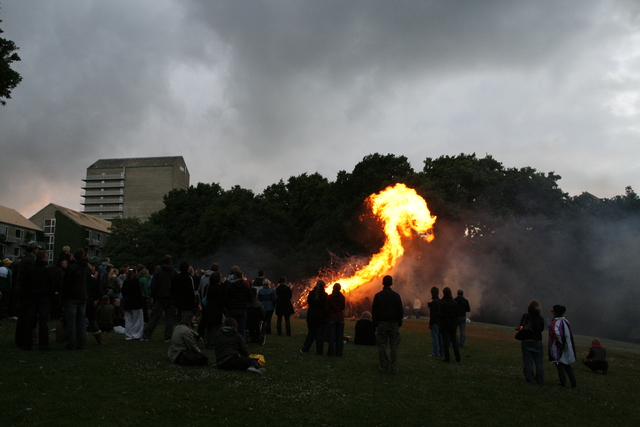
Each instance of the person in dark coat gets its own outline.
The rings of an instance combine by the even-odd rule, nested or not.
[[[33,267],[26,271],[27,276],[25,282],[26,287],[25,290],[28,300],[28,308],[27,325],[32,326],[37,324],[38,332],[38,342],[39,350],[44,351],[49,350],[49,331],[48,324],[50,312],[50,303],[55,281],[55,273],[52,267],[48,267],[47,257],[47,253],[42,251],[36,253],[36,259]],[[31,350],[32,340],[28,340],[23,347],[24,350]]]
[[[334,283],[332,292],[327,298],[325,302],[325,311],[327,312],[328,334],[328,350],[327,355],[331,357],[334,356],[343,357],[344,339],[344,312],[346,305],[346,301],[344,296],[341,292],[341,285],[338,283]]]
[[[83,249],[78,249],[74,254],[74,258],[67,269],[62,290],[62,297],[65,302],[65,318],[67,330],[67,350],[83,349],[86,344],[86,305],[88,297],[87,286],[87,282],[89,281],[90,273],[86,254]]]
[[[232,269],[234,280],[225,287],[225,316],[234,318],[236,320],[238,327],[238,332],[245,340],[246,335],[247,313],[247,309],[248,305],[251,301],[251,295],[250,286],[244,279],[242,271],[235,265]]]
[[[593,371],[593,373],[597,373],[597,371],[602,370],[605,375],[607,374],[608,370],[608,363],[606,359],[606,351],[599,341],[598,339],[591,339],[591,347],[587,356],[583,361],[583,364]]]
[[[521,341],[521,348],[523,359],[523,371],[526,381],[531,384],[535,382],[540,385],[544,385],[544,376],[543,359],[544,353],[542,341],[542,332],[544,329],[544,319],[541,315],[541,308],[538,301],[532,300],[529,304],[527,311],[521,318],[519,329],[524,328],[528,331],[527,339]],[[534,377],[533,366],[535,362],[536,370]]]
[[[324,307],[327,296],[325,289],[325,282],[322,280],[318,280],[314,288],[309,294],[307,300],[307,306],[308,306],[306,322],[307,322],[308,333],[305,339],[301,352],[308,353],[314,341],[316,342],[316,355],[323,355],[324,333],[326,322],[326,316]]]
[[[282,336],[282,319],[285,318],[286,331],[287,336],[291,336],[291,331],[290,316],[295,312],[291,300],[293,295],[291,290],[287,284],[286,276],[279,279],[279,284],[276,290],[276,305],[277,327],[277,334]]]
[[[205,348],[209,348],[213,346],[213,340],[218,330],[222,326],[223,318],[224,295],[225,293],[222,281],[222,276],[220,272],[216,270],[211,273],[208,279],[210,283],[203,289],[203,302],[206,295],[206,304],[203,303],[201,323],[198,326],[198,331],[203,336]]]
[[[432,344],[432,357],[440,357],[444,356],[443,342],[439,324],[440,323],[439,308],[440,301],[439,294],[439,290],[437,287],[433,286],[430,291],[431,291],[432,301],[427,304],[430,310],[429,327],[431,332]]]
[[[142,338],[144,326],[143,317],[144,300],[141,288],[136,269],[132,268],[128,270],[122,286],[123,302],[123,308],[125,316],[125,340],[138,340]]]
[[[252,299],[247,307],[247,329],[250,340],[248,342],[258,343],[262,344],[260,337],[260,321],[264,321],[265,317],[265,310],[262,304],[257,300],[257,289],[253,287],[250,288]]]
[[[466,338],[466,327],[467,313],[470,312],[470,305],[468,300],[463,296],[465,291],[461,290],[457,290],[457,297],[454,299],[458,305],[459,311],[459,315],[457,319],[457,325],[460,332],[460,336],[459,339],[457,338],[458,347],[463,348]]]
[[[361,345],[365,345],[372,346],[376,345],[376,330],[375,325],[371,319],[371,313],[367,311],[362,313],[361,319],[356,322],[355,327],[355,331],[354,344]]]
[[[393,282],[392,276],[387,275],[382,279],[383,289],[375,295],[372,307],[372,311],[373,321],[376,327],[376,338],[378,347],[379,369],[381,373],[389,372],[392,374],[397,374],[398,368],[397,358],[401,337],[399,329],[402,326],[404,314],[403,306],[400,295],[391,289]],[[389,347],[389,356],[387,353],[387,347]]]
[[[143,340],[149,340],[163,313],[165,326],[164,335],[165,342],[169,342],[173,333],[173,327],[175,316],[175,306],[173,296],[171,292],[172,278],[177,275],[172,263],[172,256],[166,255],[163,260],[160,269],[155,271],[150,285],[151,297],[153,301],[151,310],[150,319],[143,332]]]
[[[450,362],[449,344],[453,346],[456,363],[461,361],[458,347],[456,344],[456,333],[457,319],[459,316],[459,311],[458,304],[453,299],[451,290],[447,286],[443,290],[443,297],[439,305],[440,327],[443,339],[444,355],[444,362]]]
[[[181,272],[172,279],[171,289],[171,293],[174,299],[175,306],[180,315],[180,320],[190,313],[194,313],[196,309],[195,287],[193,277],[189,272],[190,268],[189,262],[185,260],[180,263],[179,268]]]

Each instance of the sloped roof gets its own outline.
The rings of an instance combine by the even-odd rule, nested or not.
[[[171,157],[155,157],[133,158],[107,159],[100,159],[87,168],[90,169],[117,168],[130,167],[142,167],[165,166],[185,165],[186,168],[186,164],[182,156],[173,156]]]
[[[19,213],[15,210],[11,208],[0,206],[0,223],[8,224],[24,228],[42,231],[41,228]]]
[[[111,222],[100,218],[95,217],[58,205],[52,203],[49,205],[54,207],[65,215],[72,220],[81,226],[93,229],[94,230],[101,231],[107,233],[111,232],[107,229],[111,226]]]

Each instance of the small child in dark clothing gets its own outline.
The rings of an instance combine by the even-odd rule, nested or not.
[[[356,322],[355,329],[355,336],[354,343],[361,345],[368,345],[372,346],[376,345],[376,339],[375,335],[376,331],[375,325],[371,319],[371,312],[366,311],[362,313],[361,319]]]

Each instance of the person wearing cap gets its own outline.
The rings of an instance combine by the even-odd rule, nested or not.
[[[9,301],[11,296],[12,280],[11,260],[5,258],[2,262],[2,264],[0,267],[0,319],[5,318],[7,314],[6,312]]]
[[[389,372],[392,374],[396,374],[398,370],[398,364],[397,359],[401,335],[399,329],[402,325],[404,314],[403,304],[400,295],[391,289],[393,282],[392,276],[388,275],[382,279],[383,289],[374,296],[372,308],[372,316],[374,324],[376,327],[376,338],[378,347],[379,369],[381,373]],[[387,355],[387,347],[389,347],[390,353]]]
[[[34,268],[35,264],[36,254],[41,247],[37,242],[31,241],[24,246],[25,253],[18,264],[16,282],[15,292],[18,302],[18,319],[16,325],[15,343],[18,348],[25,348],[32,344],[32,332],[27,322],[28,310],[28,296],[25,291],[28,287],[27,283],[28,277],[28,272]]]

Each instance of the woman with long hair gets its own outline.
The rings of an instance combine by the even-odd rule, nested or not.
[[[529,304],[527,311],[521,318],[519,330],[526,331],[526,335],[521,342],[521,349],[523,360],[523,371],[526,381],[531,384],[535,382],[541,386],[544,382],[543,356],[542,333],[544,329],[544,319],[541,315],[541,307],[538,301],[532,300]],[[534,373],[533,367],[534,363],[536,368]]]
[[[571,364],[576,361],[575,345],[570,323],[564,316],[566,308],[560,305],[554,305],[552,311],[554,318],[549,326],[549,360],[556,364],[561,387],[566,387],[566,377],[568,375],[572,388],[576,388],[576,379]]]

